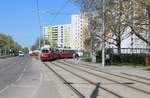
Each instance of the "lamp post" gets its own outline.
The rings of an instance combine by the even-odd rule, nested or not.
[[[103,12],[102,19],[102,67],[105,67],[105,20],[104,19],[105,15],[104,17],[105,13],[104,15],[105,4],[105,0],[102,0],[102,5],[103,3],[102,10],[102,14]]]

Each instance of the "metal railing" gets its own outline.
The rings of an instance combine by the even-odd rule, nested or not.
[[[121,48],[121,53],[124,54],[142,54],[140,53],[146,54],[150,54],[150,48]],[[114,54],[118,54],[118,49],[116,48],[109,48],[106,50],[108,50],[112,53]]]

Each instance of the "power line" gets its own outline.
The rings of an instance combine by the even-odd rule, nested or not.
[[[45,13],[55,15],[71,15],[76,13],[71,13],[59,12],[51,12],[47,10],[39,10],[39,13]],[[33,12],[37,12],[37,10],[33,10]]]
[[[59,8],[61,9],[58,10],[58,13],[60,13],[62,9],[64,9],[66,6],[70,1],[71,0],[67,0],[63,6]],[[52,24],[55,20],[58,15],[59,14],[56,14],[50,23]]]
[[[40,10],[39,7],[39,0],[36,0],[36,4],[37,14],[39,27],[41,27],[41,19],[39,11]]]
[[[39,40],[39,50],[41,46],[41,30],[42,32],[41,27],[42,27],[41,23],[41,19],[39,9],[40,11],[39,6],[39,0],[36,0],[36,4],[37,14],[38,19],[39,29],[40,33],[39,31],[40,35]]]

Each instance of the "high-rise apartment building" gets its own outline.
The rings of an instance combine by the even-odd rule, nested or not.
[[[57,25],[53,26],[43,27],[43,37],[45,41],[45,44],[48,44],[52,46],[64,48],[65,47],[70,47],[70,29],[71,25],[69,24],[65,24],[63,25]]]
[[[82,16],[83,15],[77,14],[75,14],[71,16],[71,47],[72,49],[81,50],[83,49],[83,24],[84,20]]]
[[[67,47],[68,49],[68,47],[75,50],[82,50],[83,48],[83,24],[84,20],[82,16],[79,14],[75,14],[71,16],[71,24],[57,25],[53,26],[43,27],[43,37],[45,40],[45,44],[49,44],[53,46],[63,47]]]

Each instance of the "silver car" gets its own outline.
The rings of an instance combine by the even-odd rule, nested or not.
[[[19,54],[19,57],[24,57],[24,52],[19,52],[18,56]]]

